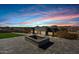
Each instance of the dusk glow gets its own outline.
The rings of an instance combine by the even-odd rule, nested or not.
[[[26,27],[39,26],[50,26],[54,25],[61,26],[79,26],[79,5],[71,5],[73,4],[69,5],[63,4],[65,5],[61,4],[60,5],[58,4],[43,4],[45,5],[38,4],[34,5],[36,4],[28,4],[24,5],[23,3],[23,5],[19,4],[14,4],[16,5],[0,5],[0,26],[9,26],[18,27],[18,26],[22,27]]]

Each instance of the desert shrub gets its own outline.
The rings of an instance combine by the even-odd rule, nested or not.
[[[72,33],[68,33],[65,37],[65,38],[70,39],[77,39],[78,38],[78,34]]]
[[[56,35],[58,37],[69,39],[77,39],[78,38],[78,34],[74,33],[69,33],[65,31],[60,31],[62,32],[57,32]]]
[[[1,33],[11,33],[11,31],[5,30],[7,31],[3,30],[1,31],[0,32]]]
[[[31,30],[24,30],[23,32],[27,33],[31,33]]]
[[[66,34],[68,32],[58,31],[60,32],[56,32],[55,36],[60,37],[62,37],[63,38]]]

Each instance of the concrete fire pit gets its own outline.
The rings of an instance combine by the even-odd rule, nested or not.
[[[30,35],[25,37],[26,39],[27,40],[39,47],[39,48],[46,49],[53,44],[52,43],[51,41],[50,43],[50,39],[47,37],[43,37],[35,35]]]

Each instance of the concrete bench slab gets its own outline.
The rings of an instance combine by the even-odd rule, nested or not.
[[[32,43],[39,47],[39,48],[43,48],[43,46],[47,45],[47,49],[49,44],[51,45],[52,44],[52,42],[50,42],[50,39],[48,37],[41,37],[41,36],[37,36],[37,35],[30,35],[25,37],[26,40],[30,41]],[[50,44],[51,43],[51,44]],[[46,49],[46,48],[45,49]]]

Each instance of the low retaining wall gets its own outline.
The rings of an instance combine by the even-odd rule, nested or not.
[[[29,41],[39,47],[46,44],[50,42],[49,38],[48,37],[44,37],[41,39],[40,40],[32,38],[33,37],[26,36],[25,39]]]

